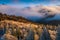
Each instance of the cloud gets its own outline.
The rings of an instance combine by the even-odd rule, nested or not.
[[[58,6],[46,6],[40,5],[32,6],[21,8],[11,6],[5,5],[0,5],[0,12],[5,13],[11,15],[23,16],[24,17],[30,20],[37,21],[42,19],[47,20],[53,20],[56,19],[54,20],[59,19],[60,14],[60,7]],[[58,14],[59,16],[57,16]]]
[[[51,0],[50,3],[50,5],[59,5],[60,4],[60,0]]]

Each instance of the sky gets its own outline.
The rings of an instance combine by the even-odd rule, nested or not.
[[[46,18],[48,16],[55,15],[57,16],[53,16],[55,17],[51,19],[56,19],[56,18],[60,19],[59,16],[60,18],[60,0],[0,0],[0,12],[5,13],[11,15],[23,16],[24,17],[30,19],[32,18],[33,21],[43,19],[41,18]],[[46,14],[47,12],[47,16]],[[2,6],[2,4],[3,4],[3,5]],[[47,5],[47,6],[46,7],[46,5]],[[57,5],[59,6],[56,6]],[[44,10],[43,11],[43,9],[44,9]],[[49,11],[51,12],[48,12]],[[49,20],[50,20],[50,19],[49,18]]]
[[[32,4],[38,4],[49,5],[59,5],[60,4],[60,0],[0,0],[0,4],[10,4],[10,5],[14,4],[12,5],[17,4],[23,4],[27,5]]]

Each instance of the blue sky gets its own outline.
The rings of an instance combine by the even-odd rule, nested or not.
[[[43,5],[52,4],[60,4],[60,0],[0,0],[0,4],[16,4],[14,3],[21,4],[32,4],[30,3],[37,4],[45,4]]]

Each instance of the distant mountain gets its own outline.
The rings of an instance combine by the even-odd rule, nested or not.
[[[5,20],[10,20],[22,22],[31,22],[25,18],[21,16],[9,15],[0,13],[0,21]]]
[[[0,5],[0,12],[3,14],[13,15],[25,17],[22,19],[26,18],[24,19],[29,20],[33,22],[40,23],[49,23],[49,22],[54,20],[59,21],[60,21],[60,17],[59,19],[60,15],[60,7],[58,6],[45,6],[41,5],[35,6],[30,6],[22,8],[18,8],[17,6],[17,8],[12,6],[4,5]],[[10,17],[10,16],[9,15],[9,17]],[[14,19],[14,18],[13,17],[13,19]]]

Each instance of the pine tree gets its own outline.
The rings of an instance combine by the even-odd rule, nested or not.
[[[20,34],[21,36],[20,31],[19,27],[18,26],[16,29],[16,32],[18,40],[22,40]]]
[[[6,34],[7,34],[9,29],[7,28],[9,27],[7,22],[6,24]]]
[[[42,35],[41,33],[39,40],[51,40],[50,34],[49,33],[47,29],[46,28],[45,26],[43,29]]]
[[[26,40],[34,40],[34,32],[31,30],[30,30],[26,38]]]
[[[56,37],[56,40],[60,40],[60,25],[58,25]]]

